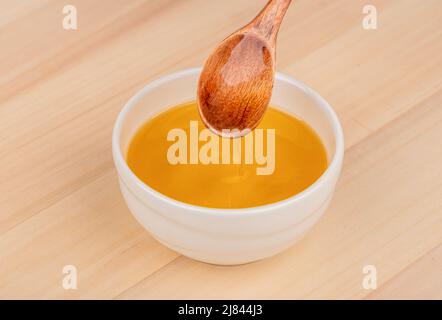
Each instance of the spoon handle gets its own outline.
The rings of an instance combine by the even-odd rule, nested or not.
[[[292,0],[270,0],[267,4],[252,22],[244,28],[252,29],[258,32],[266,39],[271,43],[275,44],[277,35],[284,16]]]

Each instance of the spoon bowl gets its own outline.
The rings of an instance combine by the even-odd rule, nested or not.
[[[291,0],[271,0],[256,18],[247,25],[223,40],[207,60],[204,67],[199,80],[197,93],[199,112],[205,125],[216,134],[226,137],[239,137],[244,135],[255,128],[262,119],[269,103],[273,88],[275,68],[275,53],[276,37],[283,17],[290,4]]]

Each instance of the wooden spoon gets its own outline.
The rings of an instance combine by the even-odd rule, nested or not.
[[[277,34],[283,18],[292,0],[270,0],[265,7],[254,20],[222,41],[206,62],[199,79],[198,90],[198,106],[201,117],[206,126],[216,134],[227,137],[238,137],[246,134],[257,126],[263,117],[270,100],[273,87],[275,68],[275,51]]]

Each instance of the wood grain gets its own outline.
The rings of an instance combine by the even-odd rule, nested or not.
[[[222,267],[199,263],[181,256],[157,243],[132,218],[120,195],[111,156],[110,140],[113,123],[124,102],[146,83],[158,77],[183,68],[201,65],[217,43],[255,16],[266,1],[147,0],[71,0],[79,12],[78,31],[67,31],[62,28],[62,2],[48,0],[16,1],[0,0],[0,164],[0,298],[294,298],[373,298],[442,298],[441,246],[442,242],[442,106],[442,2],[438,0],[370,1],[378,10],[378,30],[364,30],[361,25],[363,0],[297,0],[286,16],[278,37],[277,68],[312,86],[331,102],[343,123],[346,139],[346,154],[343,172],[330,209],[303,241],[276,257],[244,266]],[[62,267],[69,263],[78,268],[78,289],[66,291],[62,286]],[[378,271],[378,287],[375,291],[362,289],[363,265],[375,265]]]

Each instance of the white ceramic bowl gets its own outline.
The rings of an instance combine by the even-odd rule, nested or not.
[[[125,160],[125,156],[130,140],[137,129],[151,117],[173,106],[195,99],[197,82],[201,68],[186,70],[164,77],[149,84],[128,101],[116,120],[112,139],[113,155],[119,178],[121,191],[129,208],[139,223],[164,245],[188,257],[210,263],[227,265],[247,263],[277,254],[297,242],[317,221],[325,211],[332,196],[342,165],[344,149],[343,133],[339,120],[331,107],[320,95],[304,84],[287,76],[277,73],[271,103],[309,123],[320,136],[326,148],[329,160],[329,167],[318,180],[304,191],[288,199],[268,205],[243,209],[214,209],[196,206],[174,200],[154,190],[137,178],[129,168]]]

